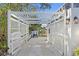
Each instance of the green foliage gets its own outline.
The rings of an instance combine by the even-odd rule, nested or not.
[[[42,34],[46,33],[46,29],[41,27],[41,24],[31,24],[29,28],[29,33],[32,33],[30,32],[34,30],[38,31],[38,35],[41,36],[45,36]]]
[[[29,32],[31,33],[31,31],[35,30],[39,31],[41,28],[41,24],[31,24],[29,28]]]
[[[76,56],[79,56],[79,48],[76,48],[74,52],[75,57]]]
[[[0,55],[3,55],[3,53],[7,52],[3,50],[6,50],[8,48],[7,43],[7,14],[8,10],[15,10],[13,11],[17,10],[16,11],[20,10],[20,8],[19,4],[6,4],[5,6],[0,8]],[[3,35],[4,35],[4,36],[3,37]]]

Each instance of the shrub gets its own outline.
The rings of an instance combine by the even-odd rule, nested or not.
[[[75,49],[74,52],[74,56],[79,56],[79,47]]]

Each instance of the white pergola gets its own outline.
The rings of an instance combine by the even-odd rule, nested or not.
[[[48,32],[47,39],[50,43],[51,42],[54,47],[54,48],[58,49],[58,53],[61,55],[63,55],[64,51],[64,42],[63,44],[64,40],[64,33],[65,27],[63,26],[65,26],[64,22],[65,18],[65,13],[59,12],[57,12],[53,14],[53,12],[39,12],[41,11],[37,12],[22,12],[12,11],[8,11],[8,40],[9,52],[8,50],[9,54],[14,55],[18,54],[17,53],[17,50],[18,52],[21,48],[21,46],[22,46],[26,43],[30,36],[29,35],[29,24],[48,24],[47,29],[47,34]],[[58,16],[54,16],[54,14],[58,14]],[[50,28],[50,32],[49,34],[49,30]],[[60,27],[60,31],[59,29]]]
[[[54,14],[52,12],[22,12],[12,11],[8,11],[8,43],[9,51],[8,49],[9,54],[14,55],[16,55],[18,50],[19,52],[21,48],[25,43],[26,43],[30,36],[29,35],[29,24],[48,24],[47,28],[48,38],[47,36],[48,41],[52,43],[53,47],[53,48],[51,49],[56,48],[57,53],[59,53],[61,55],[67,55],[65,56],[69,55],[73,55],[73,52],[76,47],[79,47],[79,41],[78,43],[79,39],[79,24],[72,24],[72,22],[75,16],[77,16],[79,19],[79,12],[78,14],[79,8],[72,8],[74,7],[70,8],[69,10],[66,10],[68,14],[66,17],[66,12],[57,12],[55,13]],[[65,23],[67,18],[70,18],[70,24],[66,25],[68,24]],[[59,14],[56,16],[57,15],[53,15],[55,14]]]
[[[53,13],[49,12],[19,12],[15,11],[17,12],[13,11],[8,11],[8,43],[9,51],[8,49],[9,54],[14,55],[18,54],[17,53],[17,50],[18,52],[21,48],[27,41],[30,37],[29,34],[29,24],[47,24],[51,21],[50,20],[52,21],[52,17]]]

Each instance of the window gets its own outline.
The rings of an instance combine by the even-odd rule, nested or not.
[[[70,23],[70,19],[66,19],[66,24],[69,24]]]
[[[76,8],[78,7],[79,9],[79,3],[74,3],[73,7]]]
[[[75,16],[73,22],[74,24],[78,24],[79,22],[78,17]]]
[[[66,3],[65,6],[66,10],[67,9],[71,8],[71,3]]]

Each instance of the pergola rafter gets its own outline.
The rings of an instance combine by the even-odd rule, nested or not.
[[[35,12],[19,12],[11,11],[11,14],[14,15],[14,16],[19,18],[23,21],[29,24],[48,24],[50,20],[51,22],[53,18],[52,17],[53,13],[49,12],[39,12],[41,11],[37,12],[39,11]]]

